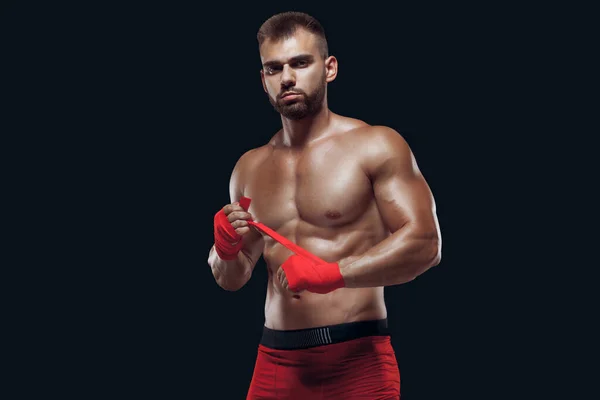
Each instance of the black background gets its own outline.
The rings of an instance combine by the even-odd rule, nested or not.
[[[403,399],[491,398],[510,388],[513,377],[503,364],[513,327],[500,323],[507,300],[496,295],[508,272],[500,268],[506,252],[495,252],[488,230],[500,223],[511,200],[501,188],[507,163],[493,164],[488,160],[511,158],[505,149],[523,139],[507,135],[514,121],[509,117],[520,94],[513,92],[520,58],[526,50],[513,45],[520,21],[494,9],[441,6],[425,10],[357,3],[357,7],[311,6],[305,3],[236,5],[227,2],[195,5],[113,3],[45,4],[7,2],[2,11],[3,54],[10,88],[6,113],[24,152],[14,167],[28,176],[24,184],[36,194],[23,199],[40,228],[30,233],[42,240],[39,252],[49,267],[35,283],[48,291],[47,281],[58,281],[40,301],[32,301],[39,323],[31,337],[38,350],[35,366],[45,392],[78,398],[243,399],[249,385],[264,317],[266,270],[261,259],[250,282],[238,292],[227,292],[216,286],[206,260],[213,241],[212,222],[214,213],[229,201],[228,182],[234,163],[245,150],[264,144],[281,124],[261,88],[256,30],[272,13],[296,9],[312,14],[325,25],[331,53],[339,59],[339,77],[329,85],[329,105],[334,112],[394,128],[406,138],[435,196],[443,240],[442,263],[407,285],[385,288],[389,322],[401,372]]]

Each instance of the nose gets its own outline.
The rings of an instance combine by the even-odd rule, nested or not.
[[[283,70],[281,76],[281,87],[284,89],[294,86],[296,82],[295,75],[293,70],[288,64],[284,65]]]

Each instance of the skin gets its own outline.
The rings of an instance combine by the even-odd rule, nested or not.
[[[217,283],[225,290],[238,290],[247,283],[257,262],[262,255],[269,270],[265,309],[265,325],[272,329],[298,329],[387,317],[383,287],[409,282],[441,261],[441,236],[433,196],[407,143],[398,132],[386,126],[373,126],[362,121],[332,113],[327,104],[326,85],[336,79],[338,63],[334,55],[324,59],[319,55],[316,37],[301,28],[290,38],[277,41],[268,40],[259,48],[263,65],[276,61],[275,67],[261,69],[262,85],[272,104],[282,103],[278,96],[291,89],[305,94],[288,101],[287,107],[303,108],[301,102],[324,84],[325,94],[322,104],[315,113],[299,119],[282,116],[282,128],[266,145],[247,151],[237,162],[231,176],[230,185],[231,203],[222,208],[245,244],[235,261],[223,261],[211,247],[208,260]],[[288,289],[285,273],[279,266],[293,253],[246,223],[249,218],[264,224],[325,261],[338,263],[347,286],[326,294],[308,292],[294,293]],[[243,196],[253,199],[247,213],[239,206],[238,201]],[[311,55],[309,62],[297,62],[298,55]]]

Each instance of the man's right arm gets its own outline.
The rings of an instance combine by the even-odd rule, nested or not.
[[[264,246],[262,236],[255,228],[251,228],[250,232],[243,236],[244,245],[238,254],[236,259],[230,260],[224,260],[219,257],[213,245],[210,251],[208,261],[217,284],[222,288],[229,291],[235,291],[240,289],[247,283],[251,276],[254,268],[260,257]]]
[[[224,207],[229,222],[243,241],[243,245],[235,258],[231,260],[223,260],[217,252],[214,244],[210,249],[208,261],[217,284],[224,289],[230,291],[237,291],[248,282],[255,266],[263,252],[264,242],[262,235],[256,228],[249,226],[244,218],[252,217],[250,213],[244,211],[238,204],[244,192],[245,173],[252,171],[252,155],[256,151],[250,151],[242,156],[235,166],[232,173],[229,186],[231,204]]]

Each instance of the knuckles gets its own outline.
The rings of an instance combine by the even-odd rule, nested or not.
[[[243,227],[241,228],[236,228],[235,231],[238,235],[243,236],[249,232],[249,228]]]
[[[245,211],[240,206],[234,203],[235,204],[229,204],[225,205],[222,209],[225,214],[227,215],[235,211]]]
[[[250,214],[244,211],[233,211],[227,215],[228,221],[233,222],[237,220],[246,220],[251,218]]]
[[[248,226],[248,221],[244,220],[236,220],[232,222],[231,221],[231,225],[235,228],[238,228]]]

